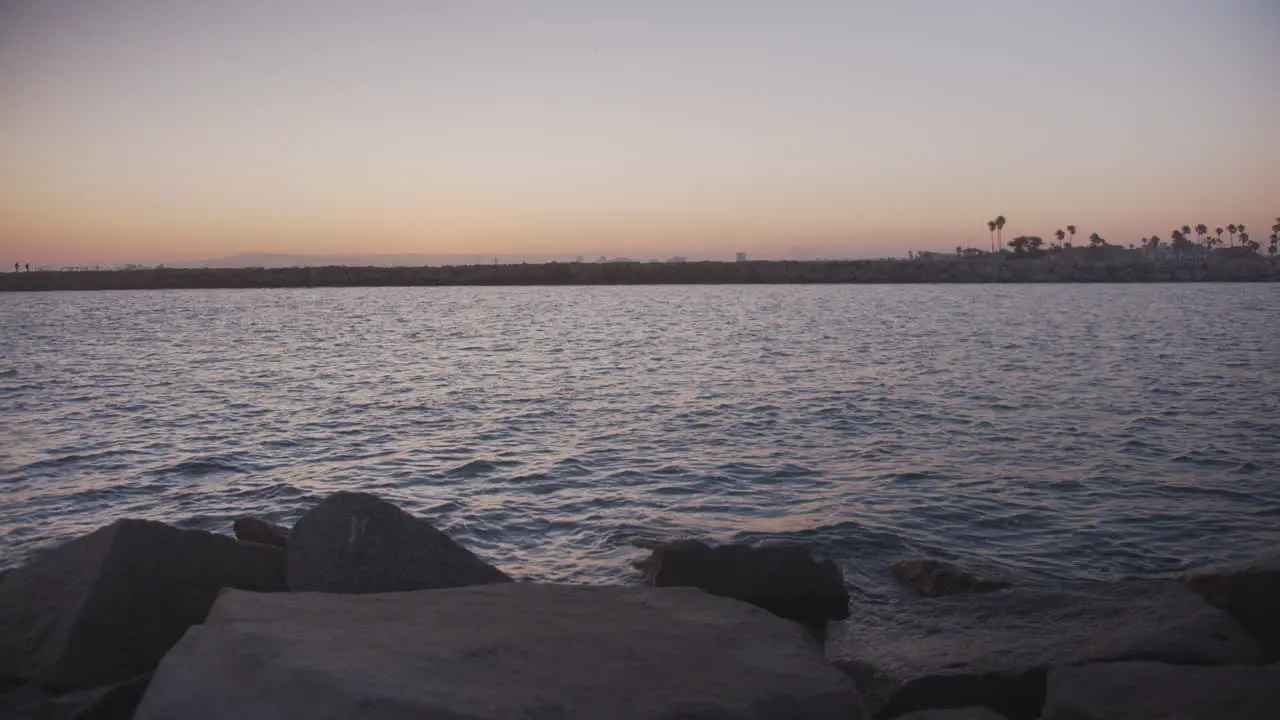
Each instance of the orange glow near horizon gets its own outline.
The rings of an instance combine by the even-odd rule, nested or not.
[[[1272,138],[1280,107],[1280,46],[1266,33],[1280,25],[1280,10],[1254,0],[1233,0],[1220,7],[1180,0],[1099,10],[1033,8],[1008,0],[973,7],[921,0],[930,6],[927,26],[902,7],[822,6],[805,15],[780,8],[738,8],[732,15],[665,2],[621,9],[562,1],[535,8],[403,6],[379,16],[321,3],[114,4],[50,2],[0,7],[0,170],[0,255],[37,264],[194,261],[246,252],[313,254],[684,255],[808,252],[833,256],[879,256],[988,244],[985,221],[1001,213],[1010,219],[1004,235],[1050,235],[1068,222],[1120,245],[1185,224],[1245,222],[1263,243],[1280,209],[1280,145]],[[1234,38],[1232,53],[1152,52],[1131,39],[1156,31],[1172,49],[1211,35]],[[1090,36],[1092,52],[1049,53]]]

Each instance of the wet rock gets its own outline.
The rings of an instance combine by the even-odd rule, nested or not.
[[[298,520],[291,532],[287,548],[289,586],[291,590],[339,593],[375,593],[459,587],[480,584],[512,582],[508,576],[482,560],[425,520],[412,516],[388,502],[366,493],[340,492],[328,497]]]
[[[971,594],[990,592],[1008,587],[1009,583],[1000,579],[973,575],[949,563],[931,559],[909,559],[896,562],[891,567],[892,574],[900,582],[914,589],[923,597],[938,597],[950,595]]]
[[[307,593],[265,595],[230,591],[222,596],[205,625],[192,629],[163,661],[136,715],[139,720],[191,720],[268,717],[382,718],[636,718],[864,718],[856,686],[828,664],[798,626],[745,604],[713,596],[692,588],[602,587],[508,583],[433,591],[360,595]]]
[[[244,517],[235,520],[233,524],[233,531],[237,539],[278,547],[282,549],[286,547],[289,534],[289,530],[280,526],[252,517]]]
[[[1178,666],[1146,662],[1096,664],[1054,670],[1048,675],[1046,700],[1042,720],[1257,720],[1274,720],[1280,717],[1280,665],[1204,667]]]
[[[836,630],[828,649],[834,663],[857,680],[875,717],[892,718],[914,710],[982,705],[1014,719],[1034,718],[1043,700],[1045,672],[1053,668],[1099,661],[1142,660],[1209,665],[1259,662],[1263,654],[1233,619],[1178,583],[1123,583],[1076,590],[1009,589],[977,595],[925,599],[899,607],[881,606],[858,607],[853,618]]]
[[[696,540],[684,540],[660,546],[640,565],[649,583],[657,587],[696,587],[713,594],[745,601],[782,617],[802,623],[821,640],[827,622],[849,617],[849,598],[841,572],[834,562],[815,560],[807,548],[799,546],[762,546],[730,545],[712,546]]]
[[[0,675],[20,677],[70,688],[83,688],[123,680],[151,670],[190,626],[202,622],[222,587],[270,592],[284,589],[284,554],[276,548],[247,544],[222,535],[174,528],[162,523],[140,520],[122,520],[51,550],[10,573],[0,588]]]
[[[953,709],[925,710],[910,713],[900,716],[898,720],[1007,720],[1005,717],[987,708],[979,706],[972,706],[967,708]]]
[[[1248,560],[1211,566],[1194,571],[1186,576],[1186,583],[1212,605],[1229,612],[1264,649],[1270,659],[1280,661],[1280,552]]]

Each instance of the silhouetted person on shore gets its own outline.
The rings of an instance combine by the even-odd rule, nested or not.
[[[16,273],[20,271],[20,267],[19,263],[15,262],[14,265],[14,272]]]
[[[25,263],[25,268],[26,272],[30,272],[30,265],[28,262],[26,265]]]

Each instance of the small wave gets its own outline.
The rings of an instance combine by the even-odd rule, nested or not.
[[[214,474],[233,473],[239,473],[244,471],[244,467],[225,460],[214,458],[198,458],[186,460],[152,471],[152,475],[167,475],[171,474],[188,477],[200,477]]]
[[[494,472],[503,467],[519,465],[519,461],[512,461],[502,460],[492,461],[480,459],[475,459],[451,468],[445,472],[445,476],[456,477],[476,477]]]

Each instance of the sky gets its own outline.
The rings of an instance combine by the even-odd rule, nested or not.
[[[1280,211],[1280,0],[1049,0],[635,1],[0,0],[0,263],[163,262],[246,253],[596,254],[650,256],[747,253],[869,257],[988,243],[987,219],[1006,215],[1005,240],[1022,233],[1047,237],[1069,222],[1121,245],[1182,225],[1244,223],[1263,242]]]

